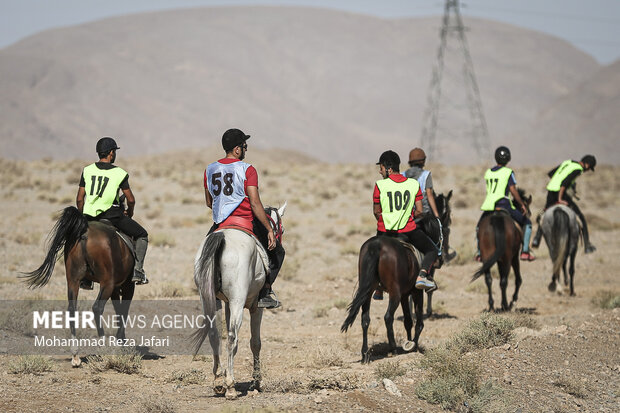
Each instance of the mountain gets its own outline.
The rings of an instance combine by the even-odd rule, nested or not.
[[[160,153],[173,149],[202,148],[218,143],[224,130],[236,126],[252,136],[249,147],[293,149],[328,162],[375,161],[383,150],[396,149],[402,156],[419,143],[423,112],[438,44],[439,18],[409,19],[386,19],[323,9],[283,7],[218,7],[139,14],[112,18],[81,25],[45,31],[0,50],[0,133],[5,157],[29,159],[39,158],[95,157],[94,144],[100,136],[114,136],[127,155]],[[503,144],[513,145],[515,162],[528,163],[530,154],[549,154],[535,158],[535,162],[557,162],[557,155],[546,150],[546,141],[523,131],[555,112],[553,106],[572,96],[579,97],[578,84],[586,90],[600,68],[594,59],[559,39],[541,33],[487,20],[467,19],[468,38],[493,147]],[[465,132],[469,125],[464,118],[462,123],[445,122],[437,137],[441,152],[433,160],[448,163],[470,163],[479,161]],[[446,87],[451,78],[457,83],[461,67],[453,48],[446,60]],[[609,146],[607,135],[590,139],[593,153]],[[447,88],[444,92],[446,105],[459,104]]]
[[[619,111],[620,105],[620,59],[610,65],[603,67],[588,79],[580,84],[569,93],[556,101],[547,109],[542,111],[537,118],[531,130],[530,136],[536,140],[543,141],[547,143],[536,155],[534,160],[541,161],[554,155],[558,160],[567,158],[580,159],[583,155],[590,153],[595,154],[599,162],[615,164],[620,164],[620,151],[617,146],[620,129]]]

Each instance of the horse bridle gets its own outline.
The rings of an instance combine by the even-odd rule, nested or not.
[[[282,237],[284,232],[284,228],[282,222],[282,220],[279,214],[277,209],[272,207],[268,207],[269,214],[266,215],[270,223],[276,239],[277,241],[282,242]],[[275,212],[277,219],[277,223],[271,216],[271,212]]]

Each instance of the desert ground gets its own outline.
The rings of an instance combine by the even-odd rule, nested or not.
[[[247,160],[258,168],[262,203],[274,206],[289,202],[284,218],[286,259],[275,289],[284,307],[265,311],[262,326],[262,392],[248,390],[252,375],[248,316],[244,317],[236,363],[238,399],[231,401],[213,395],[210,357],[173,356],[140,360],[132,374],[97,367],[86,359],[80,368],[71,368],[70,355],[43,357],[43,369],[25,369],[25,357],[0,355],[0,410],[5,412],[38,411],[118,411],[122,409],[151,412],[220,411],[439,411],[446,407],[457,411],[582,412],[612,412],[620,410],[620,316],[619,301],[620,235],[618,167],[604,165],[578,179],[579,203],[589,220],[596,252],[585,256],[580,243],[576,266],[575,296],[546,290],[551,277],[551,263],[544,241],[534,262],[522,264],[523,284],[517,305],[510,313],[486,314],[487,295],[483,280],[468,282],[479,265],[472,260],[475,249],[474,231],[484,193],[482,174],[489,165],[465,166],[430,165],[437,193],[453,189],[451,243],[459,256],[436,273],[439,289],[434,295],[434,315],[426,320],[419,351],[388,356],[383,318],[387,301],[373,301],[371,309],[370,344],[374,350],[371,364],[360,365],[361,330],[359,317],[346,335],[339,331],[357,284],[357,254],[362,243],[376,231],[371,202],[373,183],[380,176],[374,164],[328,164],[291,152],[249,151]],[[211,225],[210,211],[205,207],[202,183],[205,165],[221,156],[216,149],[126,159],[120,150],[117,164],[130,172],[130,183],[137,200],[135,217],[151,234],[145,267],[151,282],[136,289],[135,299],[198,299],[193,280],[193,259],[199,244]],[[18,272],[34,270],[45,257],[44,241],[61,209],[74,203],[81,168],[93,160],[54,161],[47,159],[31,162],[0,160],[0,202],[2,206],[0,233],[0,295],[3,299],[66,300],[65,272],[61,260],[48,286],[31,291],[17,278]],[[431,356],[474,323],[491,315],[516,323],[503,342],[484,348],[471,348],[459,355],[451,372],[455,377],[469,371],[475,391],[464,395],[456,405],[438,404],[420,391],[439,367],[428,368]],[[515,168],[518,185],[533,195],[533,214],[544,205],[547,170],[556,165]],[[401,394],[392,394],[384,388],[383,378],[391,379]],[[400,319],[394,323],[398,343],[406,336]],[[81,300],[94,301],[97,290],[80,292]],[[497,278],[493,285],[496,304],[500,298]],[[514,283],[511,275],[508,290],[512,294]]]

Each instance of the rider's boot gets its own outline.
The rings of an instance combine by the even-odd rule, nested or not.
[[[582,232],[584,241],[584,249],[586,254],[593,253],[596,249],[596,247],[591,243],[590,242],[589,238],[589,234],[587,226],[584,221],[584,224],[582,228]]]
[[[383,300],[383,291],[380,289],[376,289],[373,295],[373,299],[376,300]]]
[[[281,302],[277,298],[271,287],[277,276],[282,266],[285,255],[285,251],[279,241],[276,241],[276,247],[272,250],[266,249],[269,259],[270,273],[264,287],[259,293],[258,308],[277,308],[281,306]]]
[[[520,259],[524,261],[533,261],[537,258],[532,254],[530,253],[529,248],[529,243],[531,235],[532,229],[532,225],[530,224],[526,224],[524,228],[524,236],[523,243],[522,252],[520,256]]]
[[[432,289],[436,289],[436,285],[432,277],[429,277],[427,271],[423,269],[421,269],[419,274],[416,280],[415,287],[415,288],[420,289],[428,290]]]
[[[259,293],[258,306],[260,308],[274,309],[281,306],[281,302],[277,298],[277,297],[271,288],[271,285],[267,287],[263,287]]]
[[[149,282],[147,278],[143,269],[144,260],[146,253],[148,245],[148,237],[137,238],[135,249],[136,257],[132,282],[136,283],[136,285],[141,285],[146,284]]]

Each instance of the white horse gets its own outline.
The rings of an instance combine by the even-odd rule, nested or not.
[[[260,390],[261,373],[259,356],[261,347],[260,331],[263,309],[258,307],[258,294],[264,284],[269,271],[269,264],[266,252],[256,238],[241,230],[228,228],[216,231],[205,238],[200,247],[195,259],[194,278],[199,291],[206,321],[205,327],[197,331],[194,336],[196,353],[208,335],[213,352],[214,393],[225,394],[227,399],[234,399],[238,396],[235,386],[233,367],[238,344],[238,336],[242,321],[244,308],[249,309],[251,334],[250,346],[253,356],[253,375],[252,388]],[[219,323],[213,321],[217,311],[219,320],[220,300],[225,301],[225,309],[228,340],[227,345],[228,365],[223,374],[220,370],[220,340]],[[275,232],[282,232],[281,218],[285,213],[286,203],[280,208],[264,208]]]
[[[564,205],[554,205],[544,212],[542,226],[543,233],[553,264],[553,269],[552,280],[548,287],[549,291],[556,291],[556,283],[560,286],[560,269],[563,269],[564,279],[564,284],[568,285],[567,269],[566,264],[570,257],[570,266],[569,270],[570,278],[570,295],[575,295],[573,282],[575,269],[574,266],[580,233],[580,228],[576,214],[572,209]]]

